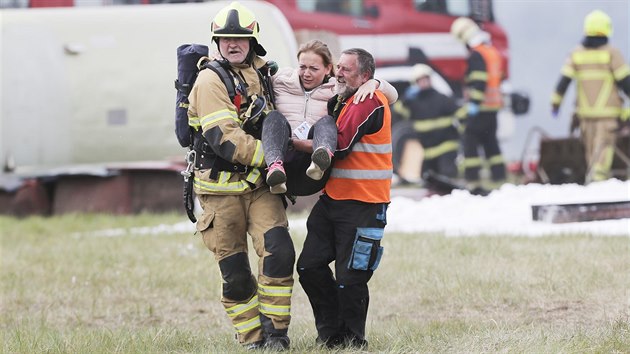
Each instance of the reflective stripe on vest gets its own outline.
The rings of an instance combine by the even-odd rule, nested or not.
[[[391,113],[388,106],[384,104],[383,126],[378,132],[364,135],[352,148],[351,152],[345,158],[334,161],[330,178],[325,187],[325,192],[332,198],[338,200],[357,200],[369,203],[384,203],[390,201],[390,195],[391,179],[393,175],[391,137]],[[348,108],[355,105],[347,104],[342,110],[337,120],[338,125],[343,121]],[[381,102],[387,102],[386,97],[379,91],[375,92]]]
[[[481,107],[481,111],[496,110],[502,108],[502,95],[500,90],[500,86],[503,75],[502,60],[500,54],[494,47],[482,44],[473,48],[480,53],[483,58],[486,65],[486,71],[487,75],[486,88],[484,94],[484,98]]]

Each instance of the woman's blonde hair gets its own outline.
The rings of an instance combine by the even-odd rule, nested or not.
[[[312,52],[321,57],[323,63],[326,67],[330,66],[331,70],[330,74],[325,76],[324,82],[327,82],[330,77],[335,75],[335,70],[333,62],[332,55],[327,45],[323,42],[319,40],[315,39],[302,44],[299,48],[297,54],[298,61],[301,54],[307,52]]]

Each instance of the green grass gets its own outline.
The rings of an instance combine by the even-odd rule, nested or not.
[[[371,295],[367,327],[370,353],[630,353],[630,239],[626,237],[594,237],[579,235],[528,238],[507,237],[452,238],[431,234],[385,234],[385,257],[370,283]],[[131,216],[71,215],[47,218],[34,217],[23,219],[0,217],[1,243],[1,314],[0,327],[3,353],[230,353],[243,351],[234,339],[231,326],[219,302],[221,279],[213,257],[199,237],[191,232],[150,234],[141,228],[186,221],[180,214]],[[297,281],[294,291],[291,328],[292,352],[326,353],[314,344],[316,334],[309,304]],[[297,231],[292,235],[299,252],[305,235]]]

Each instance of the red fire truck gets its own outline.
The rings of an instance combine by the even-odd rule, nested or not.
[[[362,47],[374,55],[381,76],[389,80],[396,81],[396,68],[407,67],[416,63],[428,63],[445,79],[457,95],[464,76],[466,52],[465,48],[450,35],[450,26],[457,17],[466,16],[478,22],[482,28],[490,34],[493,43],[502,54],[507,68],[508,58],[508,41],[504,30],[495,21],[492,4],[492,0],[265,0],[278,6],[285,15],[294,29],[299,42],[313,37],[324,38],[332,42],[336,39],[338,48]],[[406,84],[407,78],[400,77],[402,84]],[[408,72],[403,70],[398,75]]]

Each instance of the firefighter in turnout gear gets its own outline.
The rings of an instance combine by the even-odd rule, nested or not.
[[[612,25],[610,17],[600,10],[594,10],[586,16],[584,22],[584,37],[581,44],[572,51],[561,70],[561,77],[552,96],[552,116],[557,117],[562,100],[572,80],[577,82],[575,115],[578,121],[581,137],[585,150],[585,159],[587,167],[586,183],[609,179],[614,156],[616,134],[622,124],[629,124],[630,108],[624,107],[620,91],[630,98],[630,68],[619,50],[611,46],[608,42],[612,32]]]
[[[383,250],[381,243],[386,223],[386,212],[390,199],[390,190],[392,174],[391,147],[391,116],[387,99],[380,91],[376,91],[374,96],[358,103],[353,103],[354,96],[360,86],[373,77],[375,67],[373,57],[364,50],[355,48],[343,51],[337,65],[337,94],[329,100],[328,111],[335,118],[338,129],[337,149],[334,154],[331,174],[319,199],[313,208],[307,220],[307,235],[297,265],[300,282],[311,303],[318,335],[317,341],[328,347],[347,346],[361,348],[366,347],[365,329],[369,300],[368,282],[378,266]],[[334,261],[334,275],[329,265]]]
[[[505,72],[503,62],[499,52],[490,42],[490,35],[481,29],[471,18],[461,17],[454,21],[451,27],[451,34],[465,45],[469,51],[465,80],[464,96],[466,100],[467,116],[463,138],[464,160],[464,176],[470,187],[479,187],[480,181],[480,171],[483,165],[483,161],[479,155],[479,146],[483,149],[485,159],[489,166],[494,188],[506,180],[506,170],[497,137],[498,123],[497,119],[498,111],[503,107],[502,94],[499,88]]]
[[[425,64],[416,64],[412,69],[411,85],[401,103],[394,104],[394,110],[405,120],[404,124],[410,127],[407,131],[394,148],[394,154],[400,155],[404,146],[404,140],[411,139],[419,140],[424,150],[422,172],[424,176],[433,173],[452,178],[457,177],[458,171],[456,163],[459,147],[459,134],[457,128],[459,124],[456,114],[459,108],[453,99],[439,92],[433,88],[431,81],[432,68]]]
[[[260,111],[260,107],[251,107],[265,95],[262,77],[257,70],[266,62],[260,57],[266,54],[258,39],[259,26],[252,12],[236,1],[218,12],[212,23],[212,37],[222,57],[221,63],[228,75],[235,82],[236,94],[232,99],[220,74],[213,70],[201,70],[190,93],[189,123],[197,132],[195,139],[196,165],[194,176],[194,190],[204,211],[195,225],[208,249],[214,253],[223,279],[221,302],[236,331],[239,342],[248,348],[288,349],[289,345],[288,333],[295,255],[294,247],[288,231],[288,222],[282,196],[271,194],[264,182],[264,159],[261,141],[250,134],[246,127],[248,116],[252,111]],[[248,258],[248,233],[258,258],[258,277],[252,274]]]

